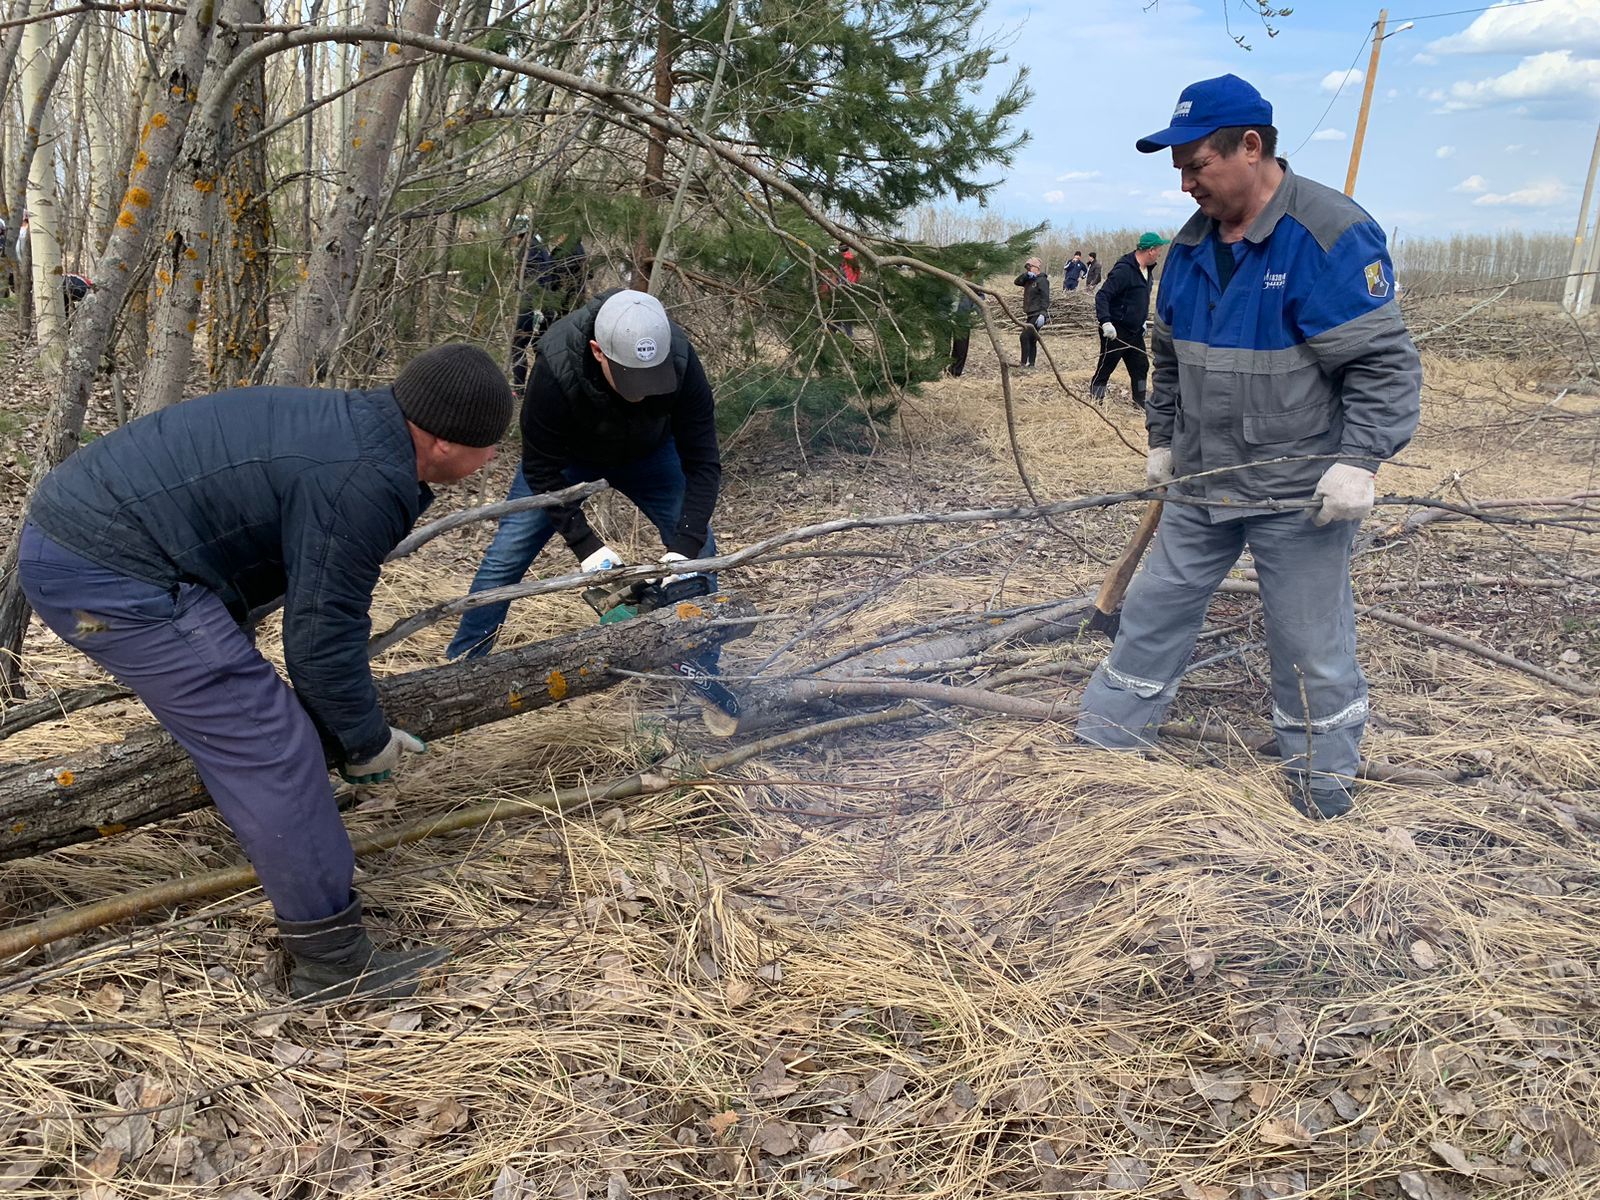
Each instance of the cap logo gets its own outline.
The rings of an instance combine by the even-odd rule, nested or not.
[[[657,344],[654,338],[644,337],[636,341],[635,350],[636,357],[643,363],[650,363],[656,358]]]
[[[1192,106],[1192,101],[1185,100],[1178,103],[1175,108],[1173,114],[1173,119],[1189,116]]]

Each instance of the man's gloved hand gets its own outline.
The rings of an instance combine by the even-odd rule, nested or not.
[[[1169,482],[1174,478],[1172,463],[1172,452],[1170,447],[1151,448],[1147,453],[1146,476],[1149,486],[1159,486]]]
[[[338,768],[341,776],[348,782],[354,784],[368,784],[388,780],[399,765],[402,753],[421,754],[427,751],[427,744],[406,731],[391,727],[389,742],[377,755],[368,760],[346,764]]]
[[[1117,335],[1116,329],[1113,323],[1108,321],[1101,324],[1100,329],[1102,336],[1109,340],[1114,340]]]
[[[688,561],[687,556],[674,551],[669,551],[662,555],[659,561],[665,565]],[[696,572],[687,574],[670,574],[662,577],[660,581],[662,585],[667,585],[689,577]]]
[[[620,554],[606,545],[602,545],[599,549],[584,558],[581,563],[581,572],[590,573],[623,566],[623,560]]]
[[[1362,468],[1336,462],[1326,470],[1315,487],[1314,498],[1321,499],[1321,506],[1313,512],[1313,522],[1320,527],[1334,521],[1360,521],[1370,514],[1375,501],[1375,477],[1373,473]]]

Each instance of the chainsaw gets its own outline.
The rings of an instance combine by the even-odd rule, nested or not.
[[[694,573],[666,582],[648,579],[597,585],[582,591],[583,598],[599,615],[601,624],[615,623],[712,594],[711,578],[703,573]],[[736,733],[740,712],[739,698],[703,665],[691,662],[673,662],[668,668],[701,706],[703,721],[718,736],[729,737]]]

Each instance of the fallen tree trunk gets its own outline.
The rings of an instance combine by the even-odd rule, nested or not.
[[[377,681],[381,701],[388,720],[428,741],[614,686],[633,673],[660,667],[749,633],[754,612],[748,601],[720,594],[694,604],[586,630],[466,662],[419,670]],[[106,836],[202,807],[210,802],[187,754],[158,726],[123,741],[39,763],[0,767],[0,862]]]

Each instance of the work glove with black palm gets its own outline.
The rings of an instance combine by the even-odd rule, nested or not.
[[[1375,477],[1372,472],[1359,467],[1336,462],[1326,470],[1315,486],[1314,498],[1320,501],[1320,505],[1313,513],[1313,522],[1320,527],[1334,521],[1360,521],[1371,513],[1375,500]]]
[[[424,754],[427,749],[426,743],[406,731],[391,727],[389,741],[378,754],[369,759],[356,762],[348,762],[339,767],[339,772],[346,781],[353,784],[370,784],[388,780],[399,765],[403,754]]]

